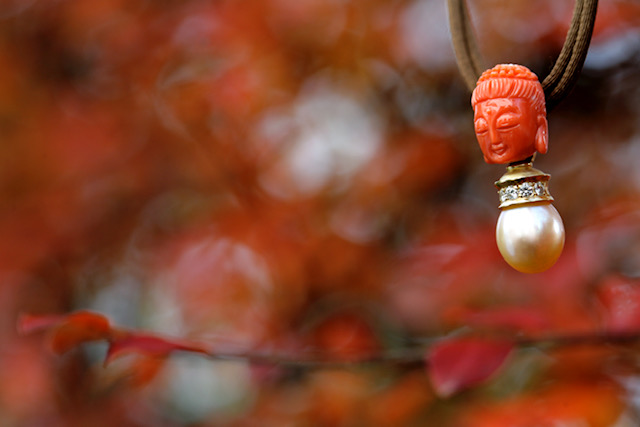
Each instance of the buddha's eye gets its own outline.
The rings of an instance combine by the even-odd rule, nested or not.
[[[480,118],[476,119],[474,124],[475,126],[475,130],[477,134],[483,134],[487,132],[488,130],[488,126],[487,121],[483,118]]]
[[[518,115],[510,113],[505,113],[498,118],[496,122],[496,127],[501,130],[508,130],[514,128],[520,124],[520,118]]]

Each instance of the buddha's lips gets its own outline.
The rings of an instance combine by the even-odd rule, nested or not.
[[[503,154],[507,150],[507,146],[505,144],[501,143],[490,144],[490,148],[492,152],[499,155]]]

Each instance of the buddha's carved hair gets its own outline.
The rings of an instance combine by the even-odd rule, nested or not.
[[[499,64],[483,73],[479,79],[473,92],[471,100],[472,107],[475,108],[476,104],[490,99],[503,98],[521,98],[528,99],[537,114],[542,114],[546,116],[545,97],[542,87],[538,80],[537,76],[527,68],[523,66],[515,64]]]

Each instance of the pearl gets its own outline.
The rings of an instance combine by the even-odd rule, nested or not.
[[[538,273],[546,270],[555,264],[563,249],[565,238],[565,233],[562,220],[556,209],[549,203],[534,203],[503,208],[498,220],[496,230],[496,240],[500,251],[505,261],[515,269],[524,273]]]

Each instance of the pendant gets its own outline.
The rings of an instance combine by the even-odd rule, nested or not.
[[[498,247],[505,261],[515,269],[525,273],[536,273],[544,271],[553,266],[561,254],[564,245],[565,235],[562,219],[551,203],[553,199],[549,193],[548,184],[550,176],[534,168],[532,163],[536,153],[546,154],[548,146],[548,131],[544,93],[536,75],[525,67],[514,64],[500,64],[482,74],[472,95],[475,132],[486,163],[508,164],[507,171],[495,184],[499,191],[501,212],[496,226],[496,239]]]
[[[531,162],[507,167],[507,171],[495,184],[499,191],[501,212],[498,219],[496,230],[496,241],[499,249],[505,261],[515,269],[524,273],[536,273],[544,271],[553,266],[561,254],[564,246],[565,234],[563,223],[559,213],[551,203],[553,199],[548,190],[548,182],[551,176],[533,167]]]

